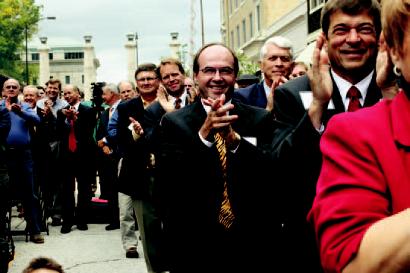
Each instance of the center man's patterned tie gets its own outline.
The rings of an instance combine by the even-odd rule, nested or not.
[[[226,229],[230,228],[235,218],[233,213],[228,195],[227,187],[227,183],[226,179],[227,179],[226,156],[226,147],[224,139],[221,137],[219,133],[215,134],[216,147],[218,151],[224,180],[224,187],[223,198],[220,211],[219,214],[219,221]]]

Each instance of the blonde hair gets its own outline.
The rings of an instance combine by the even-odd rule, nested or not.
[[[402,47],[406,31],[408,31],[408,23],[410,19],[410,0],[383,0],[382,3],[382,23],[385,40],[388,46],[392,49],[396,49],[398,53],[401,57],[403,54],[403,47]]]

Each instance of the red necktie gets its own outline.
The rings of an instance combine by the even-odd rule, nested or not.
[[[69,149],[71,152],[75,152],[77,148],[76,137],[75,138],[74,125],[74,121],[72,120],[70,121],[70,125],[69,142]]]
[[[359,90],[353,84],[348,91],[347,94],[347,98],[349,98],[350,99],[347,112],[352,112],[362,108],[361,104],[360,103],[361,94]]]

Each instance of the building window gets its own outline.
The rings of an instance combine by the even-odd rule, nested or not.
[[[235,0],[235,9],[238,8],[239,5],[238,0]]]
[[[39,53],[32,53],[31,56],[31,60],[34,61],[38,61],[39,59]]]
[[[240,29],[238,24],[236,27],[236,37],[237,35],[236,40],[237,48],[241,47],[240,46]]]
[[[65,84],[70,84],[70,76],[65,76]]]
[[[231,15],[233,10],[232,5],[232,1],[234,0],[229,0],[229,14]]]
[[[309,0],[310,2],[309,1],[310,8],[310,12],[314,11],[318,9],[323,6],[323,5],[325,2],[325,0]]]
[[[49,53],[49,60],[53,60],[53,53]]]
[[[234,49],[234,31],[232,30],[230,34],[230,45],[231,49]]]
[[[84,53],[82,52],[68,52],[64,54],[64,59],[83,59],[84,57]]]
[[[260,5],[257,5],[256,8],[256,18],[257,22],[256,22],[257,24],[256,25],[257,29],[256,29],[259,33],[261,26],[261,18],[260,9]]]
[[[82,84],[84,84],[84,75],[82,75]]]
[[[246,43],[247,39],[246,30],[246,21],[244,18],[242,21],[242,31],[243,39],[243,43]]]
[[[250,38],[253,38],[254,33],[253,32],[253,15],[251,12],[249,15],[249,24],[250,34]]]

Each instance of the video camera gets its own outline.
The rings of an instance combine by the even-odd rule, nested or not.
[[[97,111],[101,111],[103,110],[102,106],[103,102],[104,102],[102,97],[103,93],[103,87],[107,84],[104,82],[93,82],[92,84],[91,82],[92,88],[92,97],[91,102],[92,100],[92,105]]]

